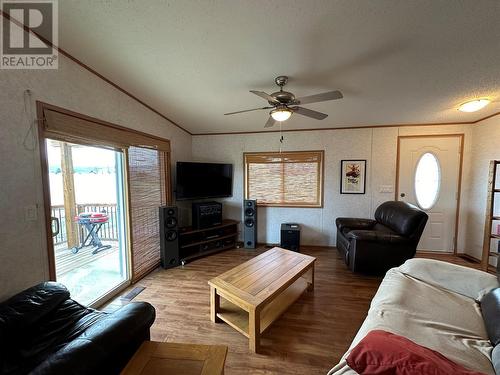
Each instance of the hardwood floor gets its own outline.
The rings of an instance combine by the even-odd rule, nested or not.
[[[226,362],[225,374],[324,374],[335,365],[346,350],[366,316],[370,302],[382,278],[354,274],[350,272],[333,248],[302,247],[301,252],[318,258],[315,264],[315,287],[313,292],[303,294],[263,335],[261,341],[261,354],[251,353],[248,349],[248,339],[224,323],[211,323],[210,318],[210,290],[208,280],[267,250],[263,247],[256,250],[235,249],[216,254],[173,269],[155,271],[136,284],[147,288],[133,300],[150,302],[156,309],[157,317],[152,329],[152,340],[183,343],[228,345],[229,349]],[[444,260],[452,259],[461,264],[466,261],[455,257],[438,255],[432,257]],[[107,306],[112,309],[122,303],[118,298]]]

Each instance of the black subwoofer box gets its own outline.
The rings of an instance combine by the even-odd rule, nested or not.
[[[300,225],[293,223],[285,223],[281,225],[281,236],[280,247],[286,249],[298,252],[300,252]]]

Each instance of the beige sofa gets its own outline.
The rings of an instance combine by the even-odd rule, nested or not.
[[[478,301],[490,290],[499,286],[497,278],[484,272],[435,260],[423,259],[410,259],[401,266],[388,271],[371,303],[367,317],[355,337],[349,349],[335,367],[329,371],[328,375],[351,375],[357,373],[347,366],[345,359],[353,347],[371,330],[380,329],[403,336],[419,344],[439,352],[451,360],[468,368],[488,374],[495,374],[491,361],[491,352],[493,348],[487,336]]]

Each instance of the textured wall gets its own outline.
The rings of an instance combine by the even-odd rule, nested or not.
[[[284,133],[285,141],[283,150],[325,150],[324,208],[283,208],[259,207],[258,238],[259,242],[272,243],[279,243],[279,227],[282,222],[298,222],[303,226],[302,239],[304,244],[334,246],[336,238],[334,222],[336,217],[347,216],[370,217],[380,203],[394,198],[394,193],[380,193],[380,185],[390,185],[394,189],[395,181],[397,142],[398,135],[465,133],[466,142],[465,147],[467,156],[469,148],[469,127],[461,125],[451,126],[399,127],[367,129],[354,129]],[[233,197],[224,200],[224,216],[235,219],[241,220],[241,204],[243,197],[243,152],[260,151],[279,151],[279,133],[259,134],[207,136],[193,136],[193,159],[200,161],[227,162],[234,164],[234,180]],[[340,195],[340,163],[341,159],[367,159],[367,188],[365,195]],[[459,239],[459,251],[465,251],[461,239],[462,228]],[[469,168],[466,157],[464,168],[466,174]],[[461,227],[465,226],[465,220],[461,220]]]
[[[0,199],[0,299],[8,296],[33,284],[48,278],[48,265],[45,234],[39,151],[37,145],[37,134],[29,131],[30,126],[36,115],[34,101],[39,100],[108,121],[170,139],[172,148],[172,162],[178,159],[187,160],[191,159],[191,136],[176,127],[73,62],[60,55],[59,69],[54,71],[18,70],[0,70]],[[34,221],[24,221],[24,207],[29,205],[38,205],[38,218]],[[23,92],[27,89],[32,91],[33,114],[25,113]]]
[[[480,259],[482,255],[486,209],[487,193],[487,185],[490,160],[500,160],[500,116],[496,116],[489,119],[482,121],[471,127],[472,133],[472,149],[470,161],[471,168],[467,186],[467,210],[468,222],[466,234],[466,247],[471,255]]]

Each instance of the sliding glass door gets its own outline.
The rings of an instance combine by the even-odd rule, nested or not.
[[[123,152],[110,149],[46,139],[46,148],[48,164],[51,210],[52,236],[54,251],[56,280],[64,284],[69,290],[73,298],[83,304],[92,304],[130,280],[126,217],[127,210],[125,196],[126,184]]]
[[[160,245],[158,207],[170,203],[171,196],[170,179],[170,140],[107,122],[45,103],[37,102],[37,113],[40,120],[38,130],[43,173],[42,177],[45,205],[46,228],[48,233],[49,277],[66,285],[75,299],[83,304],[100,305],[120,290],[143,277],[160,265]]]

